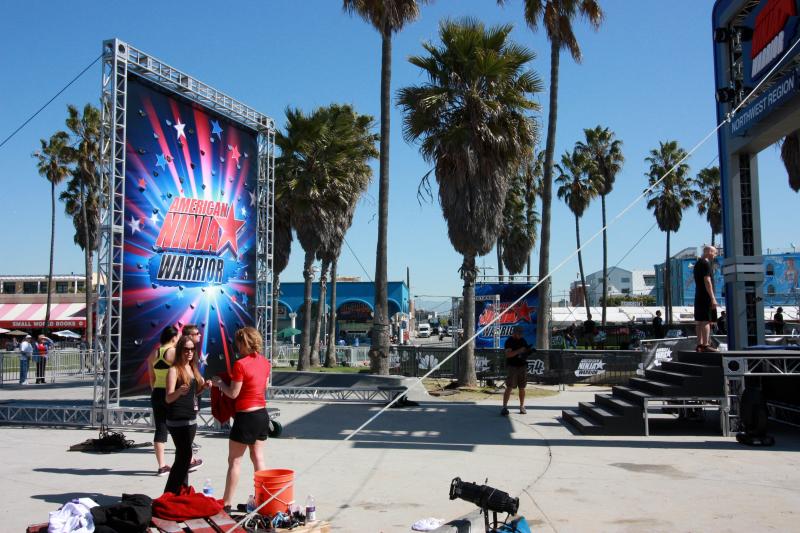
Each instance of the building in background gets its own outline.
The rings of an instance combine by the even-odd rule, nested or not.
[[[20,330],[32,333],[43,329],[46,312],[47,292],[47,275],[0,275],[0,327],[12,330]],[[53,275],[53,282],[50,315],[50,329],[68,329],[83,335],[86,325],[85,290],[85,276],[71,274],[69,275]]]
[[[618,297],[624,299],[634,300],[638,297],[649,296],[654,296],[655,286],[655,272],[651,270],[629,270],[618,267],[610,267],[608,271],[608,295],[609,299]],[[601,269],[586,276],[586,288],[588,296],[589,306],[601,306],[603,291],[603,273]],[[570,285],[569,301],[571,306],[579,306],[584,305],[583,296],[583,288],[579,279]]]
[[[800,272],[800,253],[793,252],[767,254],[762,256],[765,274],[763,289],[765,307],[790,306],[800,306],[800,286],[798,280]],[[699,251],[693,247],[682,251],[671,259],[671,293],[673,306],[693,306],[695,292],[693,270]],[[720,256],[715,261],[713,280],[716,297],[720,305],[725,305],[724,283]],[[664,285],[665,263],[655,265],[656,273],[656,291],[657,305],[664,305]]]
[[[345,340],[350,345],[358,339],[359,344],[369,342],[369,335],[373,322],[375,290],[373,282],[345,281],[352,278],[337,278],[336,327],[337,337]],[[277,306],[277,330],[293,326],[302,331],[303,320],[304,282],[281,282],[279,300]],[[405,282],[390,282],[388,284],[388,308],[393,334],[400,335],[400,330],[408,331],[410,305],[408,288]],[[312,286],[312,317],[316,317],[316,306],[319,299],[319,282],[314,282]],[[330,304],[330,283],[329,281],[326,296],[326,310]]]

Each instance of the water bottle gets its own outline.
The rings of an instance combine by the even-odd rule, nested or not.
[[[316,514],[315,501],[312,495],[309,494],[307,498],[305,503],[306,513],[306,522],[316,521]]]
[[[213,497],[214,494],[214,490],[210,479],[206,479],[202,489],[203,494],[208,497]]]
[[[256,508],[256,504],[255,499],[253,495],[250,495],[247,502],[246,506],[246,510],[248,514],[253,512]]]

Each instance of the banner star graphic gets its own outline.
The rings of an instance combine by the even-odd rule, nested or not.
[[[185,139],[186,138],[185,131],[184,133],[185,124],[183,124],[179,121],[173,126],[177,131],[177,139],[180,139],[182,135]]]
[[[256,195],[254,192],[250,191],[249,193],[250,199],[250,206],[253,207],[256,205]]]
[[[241,155],[238,149],[238,146],[234,146],[231,155],[231,159],[237,160],[236,161],[236,163],[239,164],[239,160],[241,156]]]
[[[163,153],[157,155],[157,162],[155,166],[160,167],[164,170],[166,169],[167,163],[166,157],[165,157]]]
[[[221,231],[218,247],[220,253],[225,247],[229,245],[234,255],[238,257],[238,240],[237,235],[239,230],[245,225],[245,221],[240,221],[235,219],[235,211],[232,207],[228,209],[227,216],[215,216],[214,219],[220,227]]]
[[[157,213],[153,213],[151,217],[150,218],[151,222],[155,225],[158,224],[159,220],[160,220]]]
[[[140,219],[137,219],[132,216],[131,215],[131,219],[129,223],[128,223],[130,227],[132,234],[134,234],[138,231],[141,231],[140,224]]]
[[[218,121],[214,120],[215,121],[211,121],[212,126],[212,130],[211,134],[212,136],[216,134],[219,140],[220,139],[221,141],[221,134],[223,130],[220,126]]]

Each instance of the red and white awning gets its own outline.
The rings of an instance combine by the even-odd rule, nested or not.
[[[46,303],[6,303],[0,305],[0,327],[16,329],[25,328],[43,328],[46,312]],[[86,320],[85,303],[53,303],[50,309],[50,328],[84,328]]]

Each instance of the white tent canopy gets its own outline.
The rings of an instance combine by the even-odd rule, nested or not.
[[[63,331],[54,332],[53,335],[60,337],[70,338],[77,339],[81,338],[81,335],[72,331],[68,330],[61,330]]]
[[[662,317],[666,323],[665,311],[663,307],[649,306],[628,306],[624,307],[607,307],[607,324],[651,323],[657,311],[661,311]],[[579,325],[587,319],[585,307],[552,307],[552,326],[557,327],[564,327],[573,324]],[[672,320],[673,324],[694,323],[694,311],[693,306],[674,306]],[[795,320],[800,317],[800,306],[783,306],[785,320]],[[601,322],[602,314],[602,307],[590,307],[592,318],[597,325]],[[778,307],[764,307],[764,321],[771,321]]]

